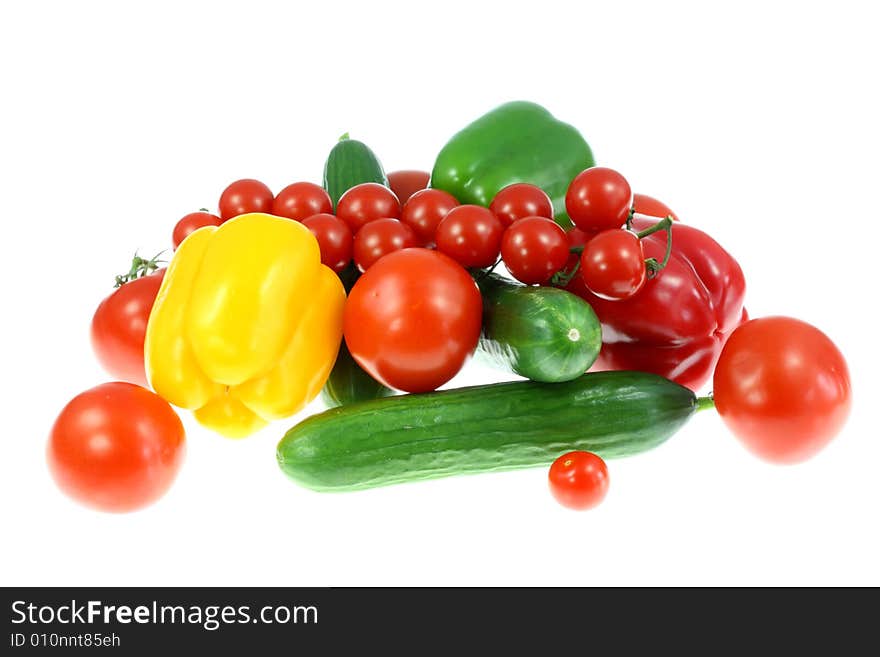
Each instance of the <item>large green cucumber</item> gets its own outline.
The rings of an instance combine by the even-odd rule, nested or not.
[[[581,298],[567,291],[550,287],[525,286],[493,273],[481,273],[475,275],[483,300],[483,323],[477,356],[493,365],[535,381],[546,382],[560,382],[572,380],[585,373],[597,358],[602,344],[601,325],[591,306]]]
[[[277,460],[282,470],[295,481],[313,490],[345,491],[464,473],[506,470],[545,465],[569,450],[588,450],[606,458],[625,456],[648,450],[664,442],[700,408],[712,402],[696,399],[691,390],[656,375],[637,372],[603,372],[586,374],[570,382],[554,384],[520,381],[393,397],[332,409],[308,418],[290,430],[277,445]]]
[[[348,189],[362,183],[372,182],[389,185],[381,163],[373,151],[364,143],[350,138],[347,132],[340,139],[330,152],[325,164],[323,179],[323,186],[331,198],[335,210],[338,200]]]

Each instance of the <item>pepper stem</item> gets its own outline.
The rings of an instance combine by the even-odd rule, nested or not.
[[[672,230],[673,220],[671,214],[663,219],[646,229],[637,233],[637,237],[641,239],[661,230],[666,230],[666,250],[662,262],[658,262],[655,258],[649,258],[644,261],[647,268],[649,277],[653,277],[666,266],[671,256],[672,248]]]
[[[350,139],[350,132],[346,132],[340,136],[338,140],[340,142],[345,141]]]

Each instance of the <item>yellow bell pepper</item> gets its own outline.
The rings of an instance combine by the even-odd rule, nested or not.
[[[196,419],[203,425],[229,437],[244,437],[258,430],[269,421],[291,416],[315,398],[327,379],[340,346],[345,292],[337,275],[321,263],[318,242],[302,223],[261,213],[238,216],[217,227],[204,227],[191,234],[179,247],[168,268],[149,319],[145,342],[145,361],[148,380],[157,393],[175,406],[194,410]]]

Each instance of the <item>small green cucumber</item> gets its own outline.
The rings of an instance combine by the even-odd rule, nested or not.
[[[567,291],[550,287],[525,286],[493,273],[476,273],[475,278],[483,296],[483,322],[477,357],[492,365],[535,381],[546,382],[560,382],[572,380],[584,374],[597,358],[602,345],[601,324],[588,302]]]

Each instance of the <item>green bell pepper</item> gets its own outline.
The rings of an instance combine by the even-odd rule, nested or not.
[[[452,137],[439,153],[432,172],[430,186],[450,193],[462,203],[488,206],[497,192],[508,185],[519,182],[531,183],[543,189],[551,197],[557,222],[568,228],[571,224],[565,211],[565,194],[572,179],[579,173],[595,164],[591,149],[577,129],[558,120],[544,108],[532,102],[514,101],[502,105],[479,118]]]

